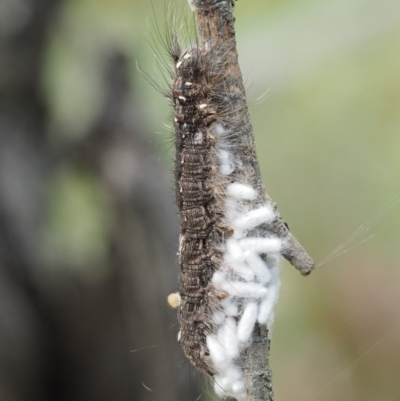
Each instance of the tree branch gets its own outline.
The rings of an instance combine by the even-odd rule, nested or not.
[[[259,192],[259,197],[251,202],[256,204],[266,203],[272,206],[276,214],[273,224],[268,227],[270,234],[276,236],[282,240],[282,247],[281,254],[296,268],[304,275],[308,275],[315,265],[313,260],[290,232],[287,225],[282,219],[271,199],[266,192],[261,176],[256,154],[253,131],[250,121],[244,85],[238,61],[234,25],[235,20],[232,14],[233,4],[231,0],[192,0],[196,15],[199,38],[199,45],[206,51],[211,51],[216,64],[224,67],[221,88],[223,88],[226,107],[233,111],[240,111],[240,115],[227,122],[228,130],[232,132],[230,145],[234,154],[240,155],[247,182]],[[256,323],[251,344],[241,353],[241,361],[247,397],[247,401],[273,401],[272,376],[269,366],[269,350],[270,344],[267,328]]]

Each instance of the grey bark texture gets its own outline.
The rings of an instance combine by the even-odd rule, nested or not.
[[[225,122],[232,133],[232,151],[238,154],[244,165],[243,169],[246,173],[247,182],[257,189],[261,196],[256,202],[268,201],[276,210],[276,206],[266,192],[261,176],[256,154],[253,130],[251,125],[244,86],[239,64],[236,46],[232,0],[194,0],[200,46],[213,52],[213,56],[217,57],[216,64],[224,67],[223,78],[226,91],[226,107],[232,110],[232,121]],[[267,329],[256,325],[253,335],[253,342],[242,354],[242,367],[245,380],[247,395],[247,401],[273,401],[272,375],[269,365],[269,353],[270,343]],[[278,216],[273,225],[272,233],[282,239],[284,245],[281,254],[304,275],[308,275],[315,265],[313,260],[290,232],[287,225],[276,211]]]

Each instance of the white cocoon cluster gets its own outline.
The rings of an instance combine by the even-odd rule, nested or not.
[[[273,309],[275,306],[279,293],[279,287],[277,288],[272,288],[269,295],[262,302],[259,309],[258,316],[258,322],[261,324],[267,324],[267,322],[272,318]]]
[[[239,309],[236,303],[232,301],[233,300],[228,298],[221,301],[221,305],[226,315],[231,316],[237,316],[238,314]]]
[[[279,252],[281,248],[281,240],[277,238],[248,238],[240,240],[239,242],[242,249],[249,253],[265,254],[273,252]]]
[[[233,238],[228,238],[226,242],[226,253],[227,253],[229,257],[238,262],[244,262],[245,258],[244,251],[237,240]]]
[[[222,289],[229,293],[229,295],[233,297],[248,298],[262,298],[267,295],[268,289],[260,284],[256,283],[247,283],[240,281],[227,281],[222,285]]]
[[[228,175],[230,174],[234,171],[234,167],[235,168],[233,163],[230,159],[230,155],[227,151],[223,150],[220,150],[219,153],[220,167],[219,169],[222,175]]]
[[[237,183],[233,183],[227,186],[227,196],[237,199],[242,199],[251,200],[256,198],[257,196],[257,191],[252,188],[251,186],[243,184]]]
[[[213,335],[209,335],[206,337],[206,341],[208,349],[212,358],[213,362],[217,368],[224,365],[227,361],[227,356],[226,356],[224,348],[218,337]]]
[[[274,266],[271,270],[271,283],[270,290],[267,296],[263,301],[260,306],[258,314],[258,322],[261,324],[267,324],[268,327],[271,327],[274,319],[274,309],[279,297],[280,282],[279,275],[279,270],[277,266]]]
[[[256,277],[259,282],[266,284],[271,280],[272,275],[270,269],[268,268],[266,263],[262,260],[260,256],[254,253],[250,252],[246,252],[246,257],[247,263],[250,269],[252,270]]]
[[[227,279],[224,273],[220,270],[214,273],[212,279],[212,283],[216,289],[220,290],[224,284],[225,284]]]
[[[271,207],[261,207],[261,208],[248,212],[244,215],[233,222],[233,228],[236,230],[246,230],[254,228],[264,223],[269,222],[275,218],[275,215]]]
[[[233,235],[225,239],[223,246],[223,261],[219,270],[214,273],[211,281],[215,289],[224,291],[229,295],[218,304],[212,317],[215,327],[214,333],[207,336],[207,346],[216,372],[214,386],[216,393],[222,398],[233,398],[239,401],[247,399],[242,372],[238,365],[240,353],[251,344],[253,331],[256,323],[266,324],[270,330],[273,319],[273,310],[278,298],[280,284],[279,279],[279,254],[282,247],[282,241],[264,230],[261,225],[272,223],[276,217],[273,207],[266,203],[250,203],[257,200],[259,195],[256,189],[246,183],[238,182],[231,182],[226,186],[225,211],[226,224],[232,228]],[[235,171],[240,171],[242,163],[225,149],[219,148],[217,155],[221,176],[229,176]],[[213,124],[212,132],[222,138],[226,133],[222,124]]]
[[[246,304],[242,316],[239,322],[238,327],[237,334],[239,341],[243,342],[247,342],[250,338],[255,324],[257,320],[258,309],[258,305],[253,302]]]
[[[254,272],[250,269],[245,261],[241,262],[229,255],[225,255],[224,261],[233,271],[235,273],[239,276],[246,281],[250,281],[255,277]]]
[[[229,316],[224,322],[219,329],[218,334],[218,338],[221,339],[223,344],[226,351],[226,354],[229,359],[233,359],[239,357],[239,341],[240,339],[238,334],[238,330],[235,319]]]

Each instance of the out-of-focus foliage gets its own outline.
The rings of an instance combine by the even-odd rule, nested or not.
[[[321,260],[361,224],[399,193],[400,146],[400,3],[396,0],[342,0],[334,2],[322,0],[238,0],[236,9],[239,52],[249,87],[249,97],[260,161],[266,186],[295,234],[317,260]],[[400,270],[399,235],[400,203],[398,202],[371,227],[370,235],[384,231],[369,241],[319,268],[306,280],[289,267],[284,267],[281,299],[278,307],[272,342],[272,363],[277,401],[357,400],[394,401],[400,398],[398,375],[400,368]],[[51,127],[64,127],[52,131],[52,140],[58,145],[84,136],[90,122],[99,109],[102,91],[99,55],[118,43],[131,55],[131,73],[137,79],[135,59],[142,69],[161,81],[150,46],[154,17],[163,31],[165,1],[101,0],[70,0],[65,3],[60,24],[54,25],[43,80],[45,91],[50,100],[52,115]],[[54,240],[70,235],[76,238],[76,230],[85,235],[95,230],[97,235],[91,236],[93,256],[101,254],[108,218],[97,214],[105,208],[94,195],[97,190],[73,172],[66,171],[55,187],[51,204],[49,226]],[[166,101],[142,78],[135,83],[140,95],[140,109],[151,132],[161,132],[148,138],[157,145],[162,161],[173,156],[166,144],[171,134],[162,128],[169,115]],[[69,215],[81,212],[86,218],[72,230]],[[73,249],[77,245],[65,238],[62,242]],[[87,257],[84,251],[77,249],[76,258]],[[185,1],[176,1],[176,7],[186,7]],[[256,100],[264,93],[263,101]]]
[[[112,211],[108,206],[103,194],[92,178],[78,171],[70,171],[66,170],[55,175],[53,185],[50,186],[50,192],[48,208],[48,226],[46,231],[45,258],[48,265],[62,267],[65,255],[69,255],[69,267],[75,268],[77,273],[91,281],[103,276],[106,268],[105,261],[109,246],[110,219]]]

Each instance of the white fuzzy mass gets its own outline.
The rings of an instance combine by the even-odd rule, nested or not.
[[[221,397],[231,397],[241,401],[246,399],[245,387],[242,372],[237,363],[240,353],[251,344],[253,330],[257,322],[271,328],[274,316],[274,308],[278,299],[280,283],[279,274],[280,251],[282,246],[282,241],[265,230],[265,224],[271,223],[276,217],[273,207],[266,203],[253,202],[259,197],[257,190],[247,183],[230,181],[225,190],[225,219],[233,230],[232,236],[226,239],[223,245],[223,262],[221,268],[213,274],[212,283],[216,289],[225,291],[230,295],[220,302],[212,317],[216,329],[206,339],[211,358],[216,372],[214,384],[216,393]],[[227,178],[243,164],[223,144],[224,130],[221,124],[214,124],[213,131],[220,138],[215,149],[220,175]]]

